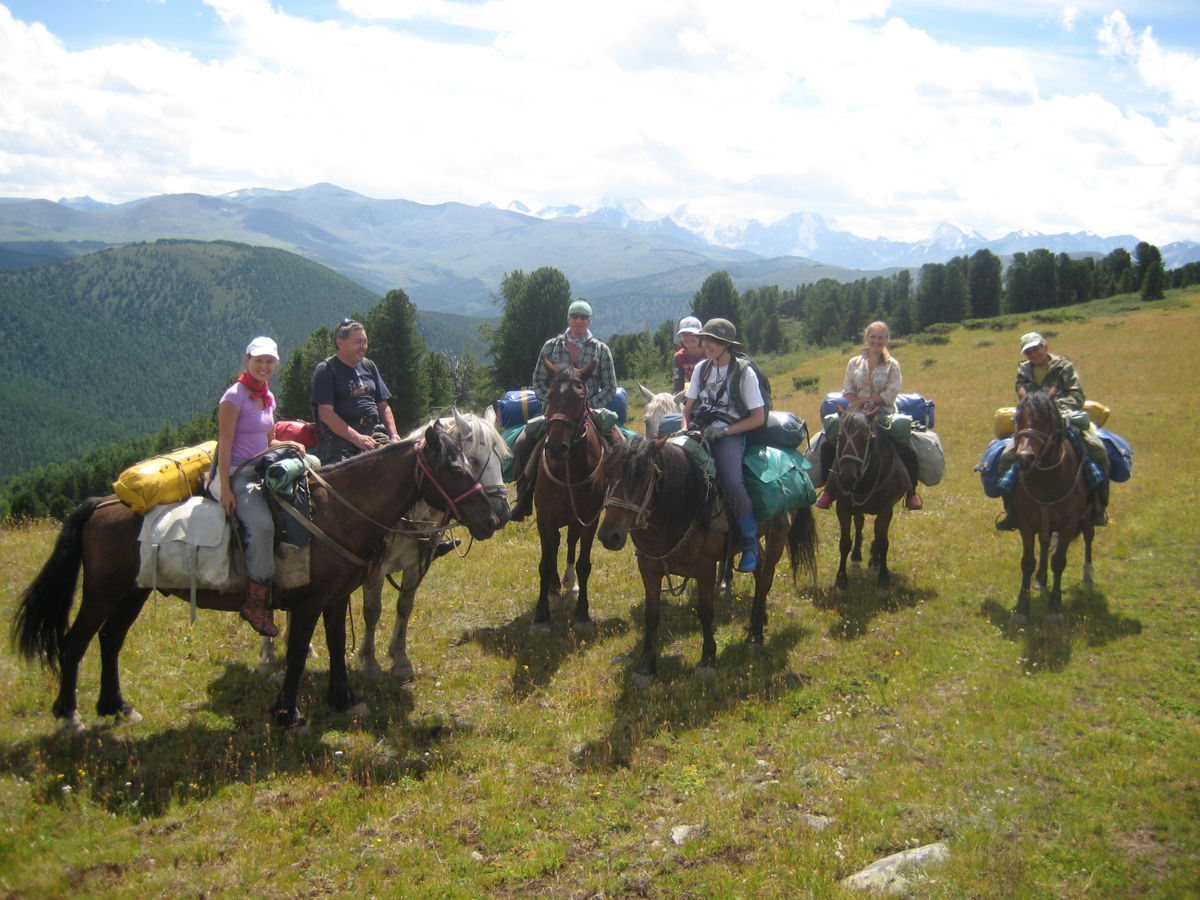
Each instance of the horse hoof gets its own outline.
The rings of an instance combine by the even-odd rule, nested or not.
[[[1023,627],[1027,625],[1029,621],[1029,616],[1025,614],[1013,612],[1010,617],[1010,621],[1014,626]]]
[[[592,636],[596,631],[595,623],[589,619],[587,620],[577,621],[573,622],[573,629],[578,636]]]
[[[74,711],[71,716],[60,719],[58,727],[58,734],[66,736],[73,736],[81,734],[86,730],[78,711]]]
[[[369,661],[362,661],[360,667],[360,674],[363,679],[371,683],[377,683],[383,678],[383,671],[376,661],[373,659]]]
[[[360,718],[369,714],[370,709],[368,704],[360,701],[346,710],[345,709],[345,714],[351,717]]]
[[[1048,612],[1046,616],[1046,621],[1050,623],[1059,624],[1063,623],[1066,619],[1065,613],[1059,611],[1057,612]]]
[[[143,720],[143,716],[135,709],[130,707],[116,715],[117,720],[128,724],[137,724]]]
[[[550,634],[551,628],[550,623],[546,622],[533,622],[530,626],[530,634],[536,636],[542,636]]]
[[[714,666],[706,665],[699,665],[695,668],[694,677],[698,680],[710,680],[716,676],[716,669]]]
[[[640,673],[634,673],[631,677],[631,679],[636,688],[640,690],[646,690],[650,688],[653,682],[652,676],[647,675]]]
[[[415,683],[415,670],[411,664],[406,664],[402,665],[396,664],[391,671],[391,677],[397,684],[404,685]]]

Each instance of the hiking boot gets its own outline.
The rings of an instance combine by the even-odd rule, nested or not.
[[[1101,527],[1106,526],[1108,521],[1106,511],[1099,507],[1093,507],[1090,514],[1090,525],[1097,527]]]
[[[1004,510],[1004,514],[1002,518],[995,522],[995,529],[1002,531],[1009,531],[1016,530],[1017,526],[1016,518],[1012,508],[1011,500],[1007,495],[1003,495]]]
[[[821,494],[814,505],[819,509],[829,509],[833,503],[833,499],[828,490],[823,490]]]
[[[280,633],[273,621],[273,614],[267,603],[269,592],[269,585],[261,585],[248,580],[246,598],[239,612],[240,616],[249,623],[256,632],[265,637],[274,638]]]
[[[758,563],[757,549],[747,549],[743,551],[735,570],[740,573],[752,573],[756,571]]]
[[[533,498],[533,487],[523,475],[516,481],[517,495],[516,500],[510,509],[510,520],[514,522],[520,522],[532,514]]]
[[[445,555],[461,545],[461,540],[456,538],[452,540],[444,540],[438,543],[434,550],[432,558],[435,559]]]
[[[905,509],[910,510],[919,510],[923,508],[923,504],[919,495],[915,493],[906,496]]]

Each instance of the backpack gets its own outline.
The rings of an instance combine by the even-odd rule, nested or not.
[[[771,411],[772,403],[772,396],[769,380],[756,365],[743,353],[738,352],[732,355],[732,362],[735,367],[735,372],[729,377],[730,401],[732,406],[741,416],[745,416],[748,412],[740,396],[741,381],[747,366],[755,373],[764,403],[764,425]],[[706,359],[700,362],[697,366],[703,366],[701,373],[701,384],[706,380],[711,361]]]

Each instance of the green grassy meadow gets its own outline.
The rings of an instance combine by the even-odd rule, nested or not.
[[[907,389],[933,398],[948,465],[943,483],[923,490],[924,511],[898,513],[892,531],[893,590],[880,597],[869,572],[853,572],[849,591],[835,591],[836,516],[816,510],[821,540],[818,582],[791,584],[785,561],[771,598],[766,644],[755,648],[742,641],[750,578],[737,575],[734,596],[718,602],[719,669],[711,680],[692,677],[701,639],[689,598],[674,598],[663,612],[659,679],[647,690],[636,688],[629,674],[641,629],[641,589],[631,551],[595,550],[591,594],[596,631],[584,639],[570,631],[568,603],[557,603],[550,636],[528,634],[537,587],[537,531],[518,525],[437,564],[418,595],[409,644],[418,679],[410,686],[353,680],[372,710],[362,719],[333,713],[323,702],[328,669],[321,644],[300,696],[312,733],[283,735],[268,724],[278,681],[255,672],[258,638],[235,615],[204,611],[191,627],[185,601],[152,599],[132,630],[122,658],[123,688],[144,721],[115,727],[94,715],[100,653],[94,643],[80,676],[80,710],[90,730],[72,739],[54,733],[54,679],[0,647],[0,894],[10,898],[173,896],[206,897],[843,897],[839,881],[884,855],[936,841],[949,844],[949,861],[927,869],[912,895],[931,898],[1200,897],[1200,514],[1197,503],[1200,290],[1150,304],[1128,297],[946,334],[946,343],[896,342]],[[1048,624],[1038,599],[1026,630],[1008,622],[1019,581],[1019,536],[993,531],[999,501],[984,498],[974,466],[991,436],[993,409],[1011,404],[1019,335],[1032,327],[1077,364],[1088,396],[1113,409],[1108,426],[1134,444],[1134,477],[1112,489],[1111,525],[1097,533],[1095,590],[1081,587],[1082,544],[1072,548],[1064,581],[1065,624]],[[840,387],[849,347],[769,365],[777,406],[816,422],[821,394]],[[21,591],[43,564],[58,528],[45,522],[0,534],[0,616],[7,625]],[[817,392],[793,391],[793,378],[819,377]],[[673,828],[694,826],[687,840],[675,843]]]

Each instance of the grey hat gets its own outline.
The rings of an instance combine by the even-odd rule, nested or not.
[[[1022,352],[1027,352],[1035,347],[1045,343],[1043,336],[1037,332],[1030,332],[1021,336],[1020,341]]]
[[[710,318],[705,324],[697,336],[701,338],[710,338],[738,348],[742,346],[737,339],[737,328],[726,318]]]

